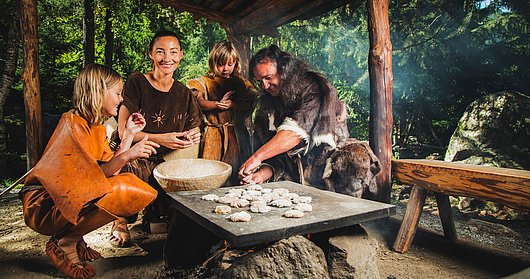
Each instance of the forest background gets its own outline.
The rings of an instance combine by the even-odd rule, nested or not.
[[[395,157],[424,157],[428,155],[442,157],[458,121],[466,107],[473,101],[485,95],[505,90],[515,90],[530,96],[530,43],[528,32],[530,13],[530,2],[517,0],[424,0],[390,0],[389,18],[393,48],[393,105],[394,121],[393,142]],[[181,39],[184,56],[175,78],[183,82],[207,73],[207,55],[215,42],[226,39],[225,31],[216,24],[209,24],[203,19],[195,19],[188,13],[182,13],[145,0],[38,0],[39,63],[45,143],[51,134],[61,114],[71,108],[73,81],[87,59],[112,66],[125,77],[136,71],[147,72],[151,67],[147,54],[148,43],[155,32],[164,29],[175,31]],[[293,22],[278,29],[281,36],[274,38],[262,36],[251,37],[251,54],[273,43],[294,54],[325,74],[339,91],[340,98],[346,102],[350,117],[348,122],[351,136],[364,140],[368,139],[369,101],[367,10],[364,1],[334,10],[314,19]],[[26,155],[22,69],[23,63],[16,0],[0,0],[0,75],[0,182],[8,186],[26,171]],[[94,35],[87,38],[84,21],[94,16]]]

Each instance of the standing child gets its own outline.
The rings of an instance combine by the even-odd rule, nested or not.
[[[209,70],[206,76],[188,81],[188,86],[197,94],[199,105],[203,112],[203,138],[200,158],[218,160],[231,164],[234,173],[229,181],[233,184],[238,183],[237,172],[242,161],[250,156],[250,139],[245,122],[252,112],[257,92],[250,82],[241,76],[240,55],[231,41],[223,41],[215,44],[209,55]]]
[[[102,257],[99,253],[88,247],[83,238],[84,235],[118,218],[130,216],[137,213],[156,198],[157,192],[131,173],[118,174],[125,163],[138,158],[145,158],[155,153],[159,144],[144,139],[131,147],[133,137],[145,127],[145,119],[139,114],[133,114],[128,118],[123,139],[118,150],[114,154],[109,146],[105,128],[102,124],[105,119],[117,115],[118,106],[123,99],[121,95],[123,84],[121,76],[111,68],[101,65],[93,64],[85,67],[80,73],[74,85],[73,110],[63,114],[41,158],[27,178],[20,194],[23,202],[23,213],[26,224],[35,231],[52,237],[46,245],[46,253],[55,267],[67,276],[73,278],[92,278],[96,273],[95,268],[86,262]]]

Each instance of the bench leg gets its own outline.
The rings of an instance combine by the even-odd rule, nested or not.
[[[416,232],[417,226],[422,213],[423,207],[425,200],[427,191],[419,186],[413,186],[410,196],[409,200],[403,220],[399,231],[393,246],[393,250],[400,253],[405,253],[408,249],[413,239]]]
[[[449,198],[447,195],[439,193],[435,193],[435,197],[438,205],[438,209],[445,237],[450,240],[454,241],[457,239],[457,235],[455,226],[453,213],[451,209]]]

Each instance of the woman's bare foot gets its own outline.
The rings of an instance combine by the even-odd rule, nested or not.
[[[112,245],[116,247],[127,247],[131,245],[131,236],[129,230],[128,232],[127,221],[123,218],[119,218],[112,222],[113,223],[109,240],[111,244]]]

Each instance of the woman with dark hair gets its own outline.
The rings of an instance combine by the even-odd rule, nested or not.
[[[124,100],[118,115],[118,128],[120,139],[124,140],[123,132],[127,118],[133,113],[141,113],[146,120],[146,125],[143,131],[135,135],[134,142],[140,141],[145,138],[160,145],[156,154],[148,158],[135,160],[124,167],[124,171],[132,172],[157,190],[159,194],[155,202],[146,209],[143,220],[144,230],[150,230],[149,223],[157,223],[163,226],[165,222],[164,218],[168,213],[168,205],[167,196],[165,192],[153,177],[152,172],[155,167],[164,161],[163,156],[174,150],[187,148],[199,143],[200,139],[199,127],[200,123],[199,110],[197,102],[191,91],[183,84],[176,80],[173,76],[183,56],[179,39],[174,32],[164,30],[156,33],[149,45],[148,54],[153,64],[153,69],[145,74],[137,72],[130,75],[127,80],[124,87]],[[111,238],[111,242],[118,247],[130,244],[130,235],[127,229],[126,220],[122,219],[114,222]]]

